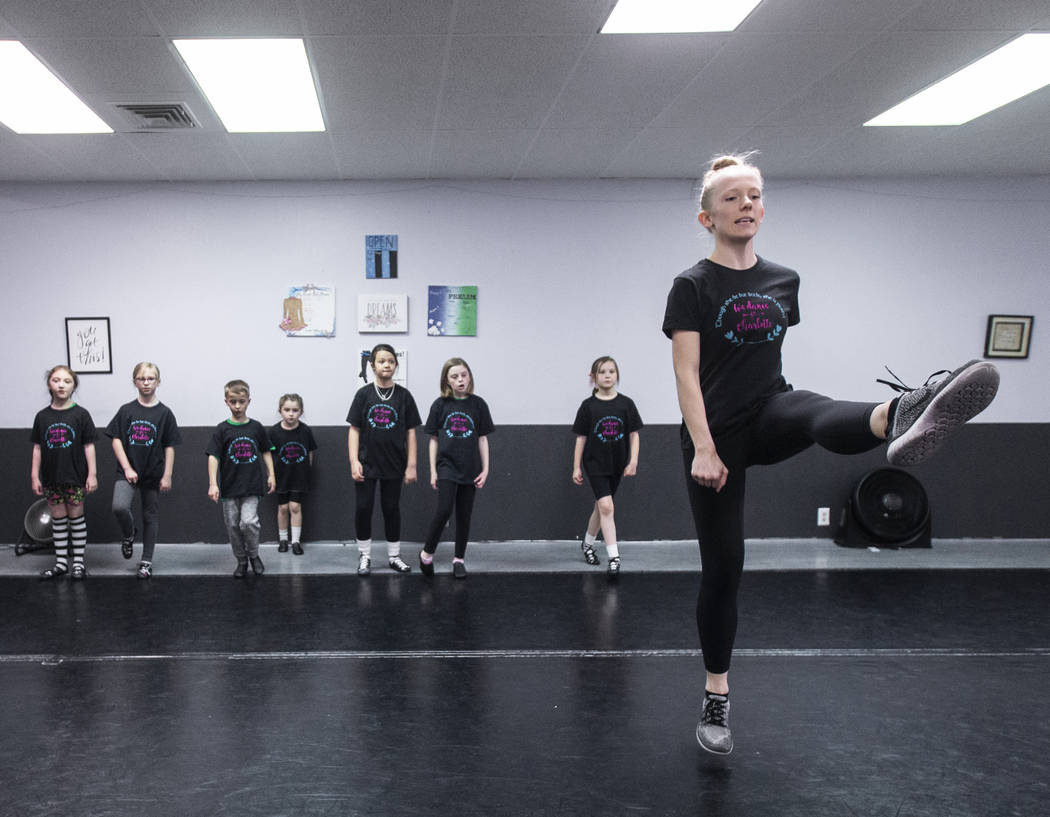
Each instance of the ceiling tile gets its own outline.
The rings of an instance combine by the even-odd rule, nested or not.
[[[539,128],[588,40],[580,37],[498,37],[468,38],[458,37],[453,39],[441,107],[438,113],[438,127],[443,129],[460,128],[470,131],[485,128],[497,130],[505,128]]]
[[[328,127],[334,134],[363,129],[390,131],[397,128],[430,129],[434,124],[441,84],[441,75],[447,39],[438,37],[333,37],[311,40],[311,51],[323,99]]]

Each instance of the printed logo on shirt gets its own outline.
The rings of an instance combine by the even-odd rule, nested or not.
[[[463,439],[471,437],[474,433],[475,427],[473,418],[469,415],[461,412],[452,412],[446,418],[444,422],[443,429],[446,436],[450,438],[458,438]]]
[[[132,446],[152,446],[157,438],[157,427],[152,423],[145,420],[135,420],[130,423],[128,433],[128,444]]]
[[[259,457],[259,451],[255,438],[244,436],[233,439],[228,446],[227,451],[227,458],[236,465],[250,464],[256,462]]]
[[[366,419],[371,427],[383,431],[388,431],[394,429],[398,423],[398,413],[394,407],[384,403],[378,403],[371,406],[367,412]]]
[[[724,302],[715,321],[715,327],[723,330],[723,337],[731,343],[737,346],[770,342],[777,340],[789,325],[786,311],[776,299],[770,296],[751,292],[734,294]]]
[[[73,443],[76,437],[76,433],[73,427],[64,423],[54,423],[47,428],[44,436],[46,445],[48,449],[62,449],[70,447]]]
[[[618,441],[624,438],[625,434],[625,424],[621,418],[614,416],[606,416],[597,421],[594,428],[594,433],[598,440],[604,444]]]
[[[295,441],[291,441],[284,444],[280,449],[278,453],[278,457],[283,464],[290,465],[295,465],[303,462],[307,459],[308,455],[307,449],[300,443]]]

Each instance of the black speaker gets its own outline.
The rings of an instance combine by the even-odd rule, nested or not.
[[[873,470],[860,479],[853,489],[847,505],[843,511],[835,542],[846,547],[915,548],[931,548],[931,513],[926,493],[920,482],[908,472],[893,467]]]

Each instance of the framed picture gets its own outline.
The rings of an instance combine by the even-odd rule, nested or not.
[[[394,234],[365,235],[365,257],[366,279],[393,279],[398,277],[398,235]]]
[[[1028,358],[1029,348],[1033,322],[1033,316],[1000,315],[989,315],[988,319],[984,357],[989,358]]]
[[[70,369],[78,374],[112,373],[110,322],[108,317],[67,317],[65,321],[67,348],[67,358]]]
[[[404,294],[376,295],[358,294],[358,333],[408,333],[408,296]]]
[[[428,290],[428,317],[427,334],[431,336],[477,336],[477,308],[478,286],[449,286],[429,285]]]

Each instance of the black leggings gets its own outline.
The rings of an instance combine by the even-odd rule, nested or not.
[[[682,451],[688,492],[700,547],[702,574],[696,614],[705,667],[709,673],[728,673],[737,626],[737,594],[744,564],[744,535],[743,528],[746,469],[749,465],[778,463],[816,444],[835,453],[850,454],[861,453],[877,447],[884,442],[872,434],[869,424],[871,413],[878,404],[837,401],[808,391],[788,391],[776,395],[765,403],[754,417],[740,429],[714,438],[717,454],[728,470],[727,482],[721,492],[698,485],[690,476],[694,450],[690,444]]]
[[[454,509],[456,515],[455,558],[464,559],[469,534],[472,509],[477,488],[474,484],[462,484],[447,480],[439,479],[437,484],[438,490],[438,506],[429,528],[423,550],[432,556],[436,551],[442,532]]]
[[[355,537],[359,541],[372,539],[372,522],[376,485],[379,484],[381,506],[387,542],[400,542],[401,525],[399,501],[401,492],[402,482],[400,478],[386,479],[367,478],[360,482],[355,482],[356,511],[355,516]]]

